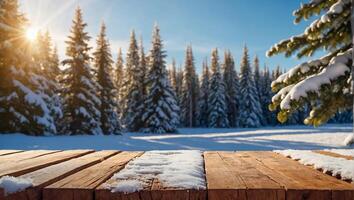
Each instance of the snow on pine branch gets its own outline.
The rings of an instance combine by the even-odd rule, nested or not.
[[[277,79],[272,82],[271,87],[275,87],[278,84],[285,83],[291,83],[293,78],[294,80],[297,75],[304,75],[312,71],[312,70],[316,70],[320,68],[322,66],[327,66],[332,58],[334,57],[334,54],[332,53],[317,59],[313,60],[306,62],[305,62],[294,67],[287,72],[283,74],[280,75]]]
[[[0,188],[3,188],[5,193],[5,196],[9,194],[25,190],[27,188],[31,187],[33,184],[32,180],[28,178],[24,178],[8,176],[4,176],[0,178]]]
[[[326,173],[330,172],[334,177],[340,176],[342,180],[347,180],[354,181],[354,160],[349,160],[342,158],[334,157],[321,154],[317,153],[307,150],[278,150],[274,152],[276,152],[288,157],[290,157],[295,160],[297,160],[301,163],[305,165],[313,165],[315,169],[318,169]]]
[[[305,79],[294,85],[288,93],[280,103],[280,109],[290,109],[290,101],[298,101],[302,97],[306,98],[309,92],[313,92],[318,93],[322,86],[326,84],[331,84],[331,82],[344,75],[346,72],[350,71],[350,66],[347,65],[351,58],[351,48],[345,52],[338,54],[337,57],[332,58],[328,66],[329,67],[324,68],[320,73],[316,74]]]
[[[192,189],[205,189],[206,187],[204,173],[202,152],[194,150],[179,150],[175,151],[149,151],[129,162],[124,169],[118,172],[112,177],[116,182],[110,185],[105,185],[105,187],[113,192],[131,193],[147,188],[153,179],[158,179],[164,187]]]

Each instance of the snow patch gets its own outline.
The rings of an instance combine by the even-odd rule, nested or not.
[[[349,180],[354,181],[354,160],[349,160],[342,158],[333,157],[316,153],[311,151],[305,150],[278,150],[274,152],[276,152],[296,160],[305,165],[313,165],[315,169],[319,169],[323,171],[324,173],[331,172],[332,176],[340,176],[342,180]]]
[[[25,190],[27,188],[33,186],[33,184],[32,179],[26,178],[22,178],[10,176],[4,176],[0,178],[0,188],[3,188],[5,193],[5,196],[9,194]]]
[[[112,193],[116,192],[131,193],[136,192],[144,189],[143,185],[140,181],[136,180],[123,180],[112,186],[108,185],[103,186],[107,189],[110,189]]]
[[[175,151],[149,151],[128,163],[125,168],[114,175],[111,179],[115,179],[116,183],[111,185],[105,185],[113,192],[124,192],[126,193],[138,191],[149,186],[152,180],[156,179],[165,187],[189,189],[205,189],[206,187],[204,173],[202,152],[195,150],[179,150]]]

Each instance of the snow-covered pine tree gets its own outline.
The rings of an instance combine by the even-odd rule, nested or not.
[[[199,112],[198,122],[199,126],[203,127],[207,127],[208,125],[209,108],[208,104],[209,92],[209,78],[210,80],[209,72],[209,68],[207,62],[207,60],[203,61],[203,69],[200,86],[199,100],[198,103],[200,114]]]
[[[94,57],[94,62],[96,73],[96,79],[98,83],[101,87],[99,89],[98,96],[101,102],[99,109],[101,114],[100,117],[100,121],[101,127],[103,134],[107,135],[112,134],[119,134],[121,129],[118,114],[116,111],[117,104],[114,98],[116,95],[116,90],[113,81],[111,77],[112,71],[112,66],[113,62],[112,57],[110,50],[110,46],[109,42],[106,37],[106,27],[104,23],[102,23],[100,32],[96,41],[97,46],[95,52],[93,53]]]
[[[239,100],[240,94],[239,96],[240,91],[237,74],[235,68],[234,59],[229,50],[224,52],[224,56],[223,71],[223,77],[225,85],[225,94],[227,109],[227,114],[230,125],[230,127],[236,127],[238,126],[239,114]]]
[[[49,133],[55,133],[56,129],[53,118],[47,105],[42,96],[41,90],[37,86],[35,82],[32,78],[40,75],[36,73],[36,66],[32,59],[31,46],[30,42],[25,40],[25,31],[27,20],[22,12],[20,14],[18,0],[0,1],[0,89],[0,133],[7,133],[20,132],[32,135],[41,135]]]
[[[75,12],[75,16],[73,20],[73,24],[71,30],[71,34],[68,36],[66,54],[69,58],[63,61],[63,63],[67,68],[63,71],[64,77],[62,81],[63,89],[64,108],[63,133],[73,135],[80,134],[101,134],[102,130],[100,127],[100,109],[101,101],[97,96],[101,86],[95,82],[90,64],[91,57],[88,55],[90,48],[88,44],[90,38],[85,30],[84,30],[87,24],[83,22],[81,9],[77,8]]]
[[[176,100],[176,96],[168,80],[166,66],[164,58],[166,57],[162,42],[159,32],[160,31],[157,25],[154,26],[152,40],[152,46],[150,52],[148,63],[149,68],[149,72],[147,78],[148,93],[145,102],[146,108],[146,112],[142,115],[144,122],[144,127],[143,131],[157,133],[176,132],[179,121],[179,108]]]
[[[227,108],[225,94],[225,86],[221,72],[221,69],[219,64],[219,60],[217,48],[212,51],[211,60],[211,73],[209,86],[210,86],[209,96],[208,101],[209,110],[208,121],[208,127],[217,128],[222,128],[229,127],[229,123],[227,115]]]
[[[181,65],[177,68],[176,88],[176,93],[178,105],[179,105],[181,101],[182,91],[183,75],[183,69]]]
[[[308,56],[312,56],[316,51],[326,49],[328,54],[320,58],[305,62],[293,68],[282,75],[272,83],[272,89],[277,92],[270,107],[274,109],[279,106],[281,110],[278,114],[278,118],[281,122],[285,122],[293,112],[308,102],[311,104],[311,111],[309,116],[305,119],[305,123],[317,126],[327,122],[333,115],[339,111],[353,106],[353,91],[351,91],[351,80],[352,51],[351,24],[350,20],[352,4],[351,0],[335,0],[331,1],[323,0],[316,0],[302,5],[299,9],[294,12],[295,19],[295,23],[299,23],[303,19],[308,19],[313,16],[321,14],[309,25],[302,34],[290,38],[274,45],[267,53],[268,56],[284,53],[287,57],[296,53],[298,58]],[[354,143],[354,133],[350,142]]]
[[[351,53],[350,51],[352,47],[350,37],[350,13],[351,1],[321,1],[312,2],[303,5],[300,9],[294,12],[296,17],[295,22],[297,23],[321,11],[325,11],[322,15],[320,19],[315,21],[307,28],[303,34],[277,44],[268,51],[269,56],[281,53],[289,56],[297,52],[297,57],[311,56],[315,51],[324,47],[327,49],[332,49],[329,54],[319,59],[303,63],[297,66],[281,76],[272,83],[273,89],[277,91],[281,89],[278,93],[280,97],[274,99],[272,107],[280,106],[282,110],[278,116],[281,121],[285,121],[290,114],[304,103],[305,100],[316,101],[318,102],[316,106],[312,108],[312,112],[306,121],[309,124],[318,125],[324,123],[342,107],[351,106],[351,102],[346,101],[352,96],[349,92],[349,85],[348,81],[350,73],[350,68],[347,63],[351,63]],[[319,83],[314,88],[304,87],[315,81]],[[315,41],[310,43],[309,41]]]
[[[262,79],[261,73],[259,65],[259,60],[257,56],[256,55],[253,62],[254,68],[254,79],[256,91],[257,95],[255,97],[257,102],[258,101],[259,101],[261,108],[263,105],[261,99],[261,92],[262,94],[261,87],[262,87],[261,84],[263,80]],[[260,110],[262,111],[258,113],[261,125],[266,125],[266,122],[265,117],[263,114],[263,109]],[[268,105],[269,104],[265,105],[268,106]]]
[[[180,105],[181,113],[180,112],[181,119],[181,125],[185,127],[193,127],[197,126],[198,110],[199,83],[198,77],[195,70],[194,59],[192,49],[193,48],[189,45],[186,50],[185,64],[183,72],[182,89],[181,94],[182,92]]]
[[[244,47],[243,56],[241,61],[240,82],[241,95],[240,106],[240,127],[258,127],[261,125],[259,116],[261,112],[261,107],[259,102],[256,97],[257,93],[255,86],[253,74],[250,64],[249,59],[247,46]]]
[[[132,31],[130,37],[130,43],[126,59],[126,65],[124,85],[123,100],[122,115],[125,126],[129,131],[137,131],[142,128],[142,121],[141,117],[142,113],[142,106],[141,106],[144,102],[144,98],[142,92],[142,88],[144,84],[141,82],[142,72],[140,68],[139,59],[139,51],[134,31]]]
[[[176,63],[175,59],[172,59],[172,63],[169,71],[169,79],[170,77],[171,86],[176,94],[180,93],[178,92],[179,88],[177,84],[177,76]]]
[[[141,83],[140,88],[143,102],[141,104],[139,109],[141,110],[141,116],[144,112],[145,114],[145,109],[146,105],[144,104],[147,94],[147,69],[148,71],[147,64],[147,58],[145,55],[144,47],[143,44],[143,40],[141,36],[140,40],[139,49],[139,65],[140,75],[139,82]]]
[[[124,88],[123,89],[124,77],[124,71],[125,71],[124,67],[124,63],[123,59],[122,52],[121,48],[119,48],[117,56],[117,60],[115,66],[115,75],[114,80],[115,78],[116,95],[117,109],[116,107],[119,116],[121,117],[122,111],[122,106],[124,102],[123,100],[124,96],[123,94]]]
[[[271,85],[272,79],[271,75],[267,66],[264,66],[264,68],[262,72],[261,73],[261,80],[258,87],[260,88],[260,103],[262,110],[262,114],[263,114],[266,125],[277,125],[276,114],[275,112],[271,112],[268,108],[268,106],[271,102],[271,97],[272,99],[273,94],[271,90]]]
[[[45,34],[37,33],[37,38],[35,42],[36,48],[33,49],[34,58],[35,66],[36,64],[35,71],[38,74],[32,74],[32,79],[35,83],[38,89],[37,93],[41,94],[42,97],[45,101],[50,111],[51,116],[54,118],[55,127],[59,127],[59,122],[63,115],[62,110],[62,100],[59,95],[60,91],[60,86],[58,81],[58,77],[61,71],[59,67],[59,62],[57,53],[55,49],[53,49],[50,35],[48,30]]]

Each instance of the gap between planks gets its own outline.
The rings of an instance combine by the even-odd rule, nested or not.
[[[43,189],[43,200],[73,200],[77,199],[94,200],[94,189],[109,179],[113,174],[122,169],[130,160],[142,155],[144,152],[122,152],[107,159],[97,164],[82,170],[48,186]]]
[[[91,166],[100,162],[118,153],[118,151],[98,151],[73,159],[63,162],[46,167],[20,176],[22,178],[30,178],[33,182],[33,186],[23,191],[11,194],[5,197],[5,200],[18,200],[22,199],[33,200],[42,199],[42,188],[53,183],[62,179],[72,174]]]

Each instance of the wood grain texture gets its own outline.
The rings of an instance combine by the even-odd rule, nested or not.
[[[337,153],[321,150],[313,150],[313,152],[328,156],[340,158],[343,158],[349,160],[354,160],[354,157],[352,156],[342,155]]]
[[[5,175],[18,176],[37,170],[48,166],[62,162],[88,154],[93,152],[93,150],[70,150],[72,151],[67,151],[59,152],[38,157],[27,160],[16,162],[7,163],[6,165],[0,165],[0,177]]]
[[[97,164],[82,170],[48,186],[43,189],[43,200],[64,200],[85,199],[87,200],[94,199],[94,189],[98,186],[103,183],[110,178],[113,174],[121,169],[132,159],[140,155],[144,152],[122,152],[107,159]]]
[[[244,162],[235,152],[204,152],[206,176],[208,191],[208,199],[260,199],[285,199],[285,190],[280,184],[258,170],[256,168],[252,163]]]
[[[4,196],[4,190],[0,188],[0,200],[33,200],[37,199],[52,200],[71,200],[84,199],[90,200],[94,199],[101,200],[129,200],[161,200],[178,199],[203,200],[207,199],[226,200],[230,199],[243,200],[258,199],[262,200],[275,199],[296,200],[300,199],[309,200],[354,200],[354,185],[327,175],[308,166],[303,165],[296,161],[273,152],[257,151],[230,152],[214,151],[204,152],[204,156],[207,190],[191,190],[167,187],[156,178],[152,179],[142,191],[126,194],[117,192],[113,193],[103,185],[108,184],[116,184],[115,180],[110,178],[114,173],[122,169],[134,157],[140,156],[143,152],[131,152],[80,150],[54,152],[46,151],[30,151],[0,150],[0,160],[5,161],[0,163],[0,176],[7,175],[19,176],[33,179],[34,186],[23,191]],[[324,151],[313,151],[328,156],[350,159],[342,155]]]
[[[252,160],[257,163],[258,169],[259,169],[276,181],[282,184],[286,189],[286,200],[299,199],[332,199],[336,200],[343,199],[354,199],[354,185],[350,184],[327,175],[309,167],[303,165],[295,161],[273,152],[242,152],[238,154],[245,160]]]
[[[13,154],[3,155],[5,156],[0,156],[0,163],[5,164],[3,163],[10,162],[16,162],[20,161],[34,158],[55,153],[60,151],[58,150],[29,150],[31,151],[26,151]]]
[[[44,168],[22,175],[20,178],[28,178],[33,180],[33,186],[23,191],[12,194],[5,197],[6,200],[10,200],[25,199],[31,200],[42,199],[42,188],[53,183],[62,179],[70,175],[86,168],[100,162],[109,157],[115,155],[119,151],[99,151],[90,154],[63,162]]]
[[[0,156],[12,154],[22,152],[25,150],[0,150]]]

